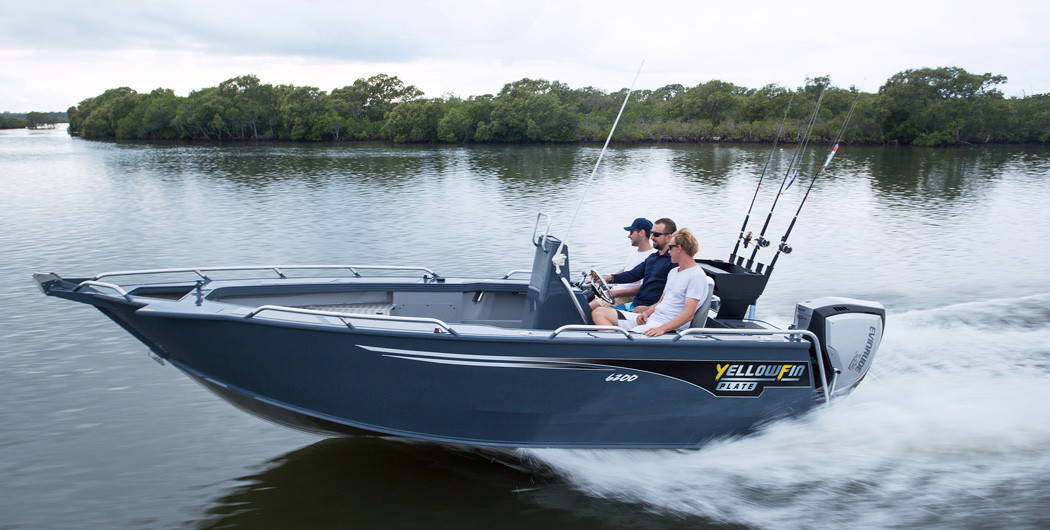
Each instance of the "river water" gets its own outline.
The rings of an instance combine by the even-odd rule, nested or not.
[[[1050,256],[1050,150],[1040,147],[957,149],[844,148],[809,196],[759,308],[757,317],[783,325],[790,323],[794,302],[825,294],[880,300],[889,310],[885,339],[868,378],[852,395],[829,408],[770,425],[752,436],[715,442],[695,451],[611,451],[543,450],[495,452],[373,439],[322,440],[262,422],[229,406],[175,371],[148,360],[146,348],[92,308],[40,295],[29,276],[37,270],[81,277],[111,270],[245,264],[388,264],[425,266],[443,275],[495,276],[531,266],[531,234],[538,211],[553,215],[552,233],[564,236],[600,150],[593,146],[162,146],[89,142],[58,131],[0,131],[0,308],[0,528],[141,528],[421,526],[755,528],[924,527],[943,528],[1044,528],[1050,525]],[[618,270],[629,248],[623,228],[635,217],[670,217],[699,236],[702,257],[728,258],[757,185],[769,146],[673,145],[612,147],[594,178],[567,239],[574,269]],[[750,230],[760,231],[793,147],[780,151],[755,203]],[[805,174],[781,195],[766,236],[778,241],[809,185]]]

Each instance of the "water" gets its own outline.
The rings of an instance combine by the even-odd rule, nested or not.
[[[36,270],[76,276],[123,269],[214,265],[334,263],[422,265],[445,275],[497,276],[531,264],[530,236],[539,210],[552,214],[554,235],[564,234],[599,150],[595,147],[175,146],[99,143],[70,138],[59,132],[0,131],[0,306],[6,308],[0,334],[0,528],[138,528],[418,526],[757,528],[904,527],[1033,528],[1050,526],[1050,277],[1046,204],[1050,204],[1050,150],[1028,147],[947,150],[844,148],[826,178],[817,181],[789,241],[795,252],[781,256],[758,315],[777,324],[789,323],[794,302],[823,294],[882,300],[889,312],[886,336],[869,378],[848,399],[800,418],[774,423],[752,436],[715,443],[696,451],[471,451],[435,445],[364,439],[326,441],[261,422],[225,404],[170,368],[148,361],[144,347],[92,308],[42,296],[28,278]],[[573,268],[618,269],[628,248],[623,226],[636,216],[670,217],[699,235],[702,257],[728,257],[767,154],[767,147],[679,146],[613,147],[602,164],[569,237]],[[779,240],[809,183],[801,179],[783,194],[767,236]],[[760,230],[780,176],[766,179],[749,228]]]

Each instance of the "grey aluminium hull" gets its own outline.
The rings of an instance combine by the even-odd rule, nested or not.
[[[272,422],[324,435],[377,435],[486,446],[609,448],[691,448],[717,437],[746,433],[765,422],[802,413],[854,387],[866,371],[877,346],[860,334],[853,354],[822,348],[817,334],[806,329],[782,331],[757,321],[712,317],[704,327],[653,338],[592,327],[573,308],[582,294],[553,274],[548,282],[534,270],[529,280],[452,280],[435,276],[388,278],[338,277],[291,279],[276,267],[279,279],[215,280],[195,269],[206,280],[115,284],[95,278],[65,279],[53,274],[38,275],[37,282],[46,294],[93,305],[149,347],[154,356],[171,364],[234,405]],[[871,313],[871,309],[837,301],[829,321]],[[847,362],[864,370],[837,389],[835,375]],[[719,268],[703,264],[718,286]],[[866,315],[878,323],[878,339],[884,314]],[[816,323],[827,316],[818,308],[811,317]],[[733,280],[722,279],[728,299]]]
[[[759,349],[750,340],[718,341],[690,337],[658,347],[634,345],[618,336],[553,339],[542,337],[455,337],[447,334],[332,331],[300,327],[158,316],[136,324],[143,333],[157,339],[172,364],[253,412],[287,424],[328,433],[370,432],[439,441],[484,445],[583,447],[693,447],[712,437],[745,432],[761,421],[802,412],[816,404],[808,342],[777,341]],[[759,392],[716,392],[718,367],[733,364],[762,369],[774,378],[787,365],[789,378],[768,382]]]

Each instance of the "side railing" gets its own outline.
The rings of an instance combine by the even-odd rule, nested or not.
[[[271,271],[280,279],[289,279],[285,271],[294,270],[343,270],[348,271],[356,277],[363,277],[359,271],[420,271],[424,273],[424,279],[442,280],[442,276],[428,268],[419,266],[333,265],[286,265],[272,266],[261,266],[204,267],[136,270],[104,272],[78,284],[74,291],[89,286],[108,288],[117,292],[123,297],[130,300],[130,295],[116,283],[98,281],[104,278],[111,277],[137,276],[192,273],[202,279],[205,285],[214,280],[206,273],[241,271]],[[531,270],[513,270],[504,275],[501,279],[506,279],[519,274],[530,274]],[[52,273],[48,277],[60,279],[59,275]]]
[[[253,310],[244,316],[245,319],[251,319],[264,312],[278,312],[309,315],[325,317],[339,318],[348,329],[356,329],[351,320],[368,320],[394,322],[414,323],[432,325],[453,336],[460,335],[446,323],[438,319],[422,317],[408,317],[380,315],[355,314],[273,305],[263,305]]]
[[[287,279],[286,270],[347,270],[356,277],[361,277],[360,271],[368,270],[375,271],[421,271],[430,277],[436,279],[443,279],[440,275],[425,267],[413,266],[350,265],[267,265],[263,266],[202,267],[188,268],[156,269],[106,272],[95,276],[92,280],[97,281],[104,277],[193,273],[208,282],[213,280],[205,273],[243,271],[271,271],[282,279]]]
[[[72,289],[72,292],[78,292],[81,288],[86,287],[106,288],[114,291],[122,297],[129,301],[133,301],[131,297],[121,286],[111,283],[88,280],[79,283],[76,287]]]
[[[574,331],[582,331],[586,332],[595,331],[600,331],[617,332],[622,334],[629,340],[634,340],[634,337],[626,330],[620,327],[616,326],[588,325],[567,325],[558,328],[547,337],[547,339],[553,339],[563,332]]]

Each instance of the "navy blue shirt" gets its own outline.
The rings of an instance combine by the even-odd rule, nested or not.
[[[612,283],[630,283],[640,280],[644,281],[634,299],[635,306],[649,306],[658,302],[663,292],[669,271],[677,264],[672,263],[668,252],[661,253],[655,252],[648,256],[644,261],[631,270],[612,275]]]

